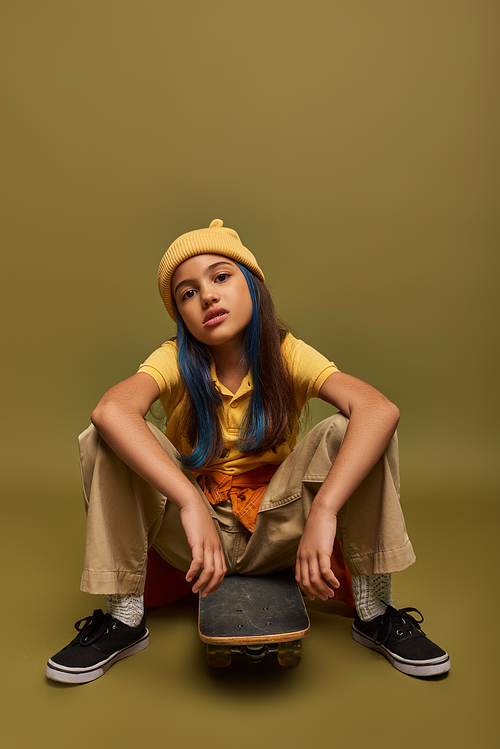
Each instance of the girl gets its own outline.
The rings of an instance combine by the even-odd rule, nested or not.
[[[352,580],[356,609],[352,635],[356,641],[385,655],[398,670],[419,676],[445,673],[451,665],[447,653],[425,637],[419,625],[423,618],[416,609],[394,609],[391,596],[391,572],[407,568],[415,559],[400,507],[396,429],[400,411],[376,389],[338,370],[334,364],[284,330],[278,321],[261,269],[236,232],[216,218],[209,227],[184,234],[170,246],[159,265],[159,291],[169,314],[177,323],[177,339],[165,343],[147,359],[136,374],[107,391],[92,414],[92,425],[80,438],[82,474],[88,517],[82,591],[105,595],[107,614],[99,610],[76,624],[77,638],[48,661],[46,676],[57,681],[83,683],[100,677],[113,663],[146,647],[150,636],[145,626],[143,594],[148,549],[152,546],[170,563],[185,572],[194,593],[214,594],[226,574],[266,574],[295,564],[297,582],[309,600],[333,598],[341,585],[331,566],[335,537],[339,537]],[[300,412],[311,397],[320,397],[340,411],[317,426],[295,447]],[[143,418],[159,397],[168,422],[165,436]]]

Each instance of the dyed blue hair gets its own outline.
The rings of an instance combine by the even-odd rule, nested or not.
[[[197,424],[197,439],[194,451],[191,455],[182,457],[183,464],[190,469],[199,468],[207,464],[207,459],[211,448],[220,433],[220,426],[218,422],[217,407],[222,405],[222,398],[215,388],[211,376],[211,358],[207,348],[190,333],[176,310],[177,325],[178,363],[186,387],[191,397]],[[252,315],[245,334],[245,358],[251,373],[253,384],[252,398],[240,429],[238,447],[243,453],[257,450],[265,432],[265,425],[262,404],[262,386],[259,363],[260,349],[260,321],[259,317],[260,293],[252,274],[245,266],[237,263],[247,282],[252,302]]]
[[[262,405],[262,383],[259,363],[260,355],[260,321],[259,317],[260,293],[252,274],[245,266],[237,263],[247,282],[251,297],[253,310],[251,319],[247,327],[245,339],[246,351],[245,356],[250,369],[253,385],[253,391],[251,400],[240,430],[238,446],[242,452],[254,451],[262,440],[265,432],[264,416]]]

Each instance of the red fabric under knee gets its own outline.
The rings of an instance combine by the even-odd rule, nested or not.
[[[173,567],[160,556],[152,547],[148,553],[148,563],[144,594],[144,604],[146,609],[167,605],[190,593],[193,583],[186,582],[184,572]],[[336,591],[335,600],[342,602],[354,608],[354,601],[352,592],[351,577],[343,556],[340,542],[336,538],[332,559],[332,569],[340,583],[340,588]]]

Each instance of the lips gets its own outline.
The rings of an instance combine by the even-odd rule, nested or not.
[[[223,308],[211,308],[204,317],[203,326],[210,327],[217,324],[223,320],[229,314],[228,311]]]

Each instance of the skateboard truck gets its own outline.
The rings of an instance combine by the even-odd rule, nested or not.
[[[279,664],[286,667],[297,667],[301,658],[301,639],[308,634],[310,627],[309,618],[292,570],[288,569],[282,572],[259,576],[245,576],[237,575],[226,577],[214,595],[199,599],[199,633],[201,640],[207,644],[207,659],[210,666],[217,667],[229,667],[233,655],[245,655],[252,663],[259,663],[268,653],[276,654]]]

